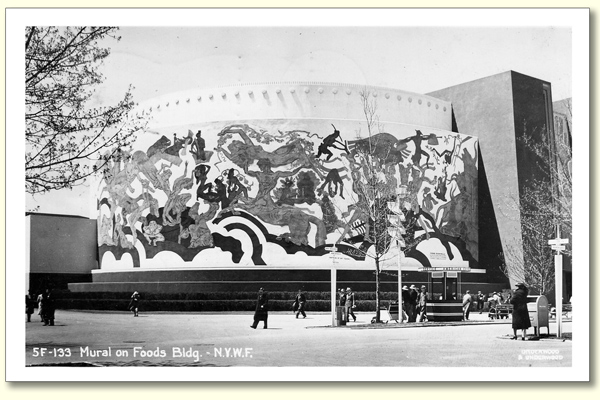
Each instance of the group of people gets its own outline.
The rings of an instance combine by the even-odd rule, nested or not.
[[[349,287],[344,290],[343,288],[339,290],[340,295],[339,302],[339,306],[344,307],[344,313],[346,320],[346,322],[350,322],[350,315],[355,323],[357,319],[353,311],[354,308],[356,308],[355,295],[351,288]]]
[[[37,306],[41,322],[43,322],[44,326],[54,326],[55,314],[55,307],[54,296],[52,293],[51,289],[47,289],[36,297],[31,290],[26,294],[26,308],[27,322],[31,322],[31,315],[34,314],[36,306]]]
[[[402,288],[402,309],[403,313],[402,320],[408,322],[425,322],[427,319],[427,315],[426,311],[428,291],[426,285],[422,285],[420,291],[413,283],[409,288],[406,284]]]

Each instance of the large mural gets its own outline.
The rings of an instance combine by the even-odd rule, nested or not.
[[[147,133],[138,141],[137,150],[130,153],[122,151],[117,158],[110,158],[98,183],[98,243],[102,269],[270,266],[293,267],[329,267],[325,261],[334,247],[341,266],[368,262],[365,256],[372,244],[373,221],[365,211],[370,205],[363,186],[369,179],[369,166],[377,165],[376,180],[402,201],[408,221],[418,221],[407,233],[415,244],[405,255],[428,267],[432,260],[465,260],[472,268],[477,266],[477,138],[456,133],[400,125],[368,137],[348,121],[312,121],[266,120],[249,123],[207,123],[201,126],[178,128],[176,133]]]

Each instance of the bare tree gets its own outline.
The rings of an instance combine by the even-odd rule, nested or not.
[[[110,49],[101,46],[101,42],[112,39],[119,40],[115,35],[118,27],[31,27],[25,29],[25,135],[26,141],[25,168],[26,192],[32,194],[72,187],[81,183],[98,168],[102,168],[118,149],[130,146],[135,137],[134,133],[144,126],[145,118],[131,115],[134,104],[130,87],[116,105],[94,108],[88,105],[96,87],[105,80],[98,67],[110,53]]]
[[[559,226],[562,235],[570,236],[572,231],[572,174],[571,170],[572,152],[569,126],[562,137],[551,135],[552,131],[545,128],[537,132],[525,133],[521,141],[535,162],[536,173],[532,173],[525,187],[520,194],[518,199],[512,198],[507,201],[511,214],[519,217],[522,230],[522,238],[505,245],[503,272],[509,277],[525,282],[541,294],[546,294],[554,289],[554,267],[552,251],[547,241],[555,237]],[[569,244],[564,252],[565,256],[571,256],[571,247]]]
[[[360,144],[353,147],[349,158],[351,171],[353,179],[353,188],[354,204],[348,209],[353,211],[352,218],[359,218],[365,222],[365,229],[363,245],[358,249],[366,257],[373,259],[375,263],[376,321],[381,323],[380,314],[380,276],[382,263],[393,256],[388,255],[390,248],[394,241],[389,230],[394,227],[389,219],[391,213],[387,204],[397,200],[396,165],[390,161],[389,154],[392,147],[383,142],[382,136],[377,135],[382,130],[377,111],[377,101],[367,89],[363,89],[360,94],[367,130],[367,137],[360,140]],[[348,220],[348,215],[344,215],[347,224],[353,220]]]

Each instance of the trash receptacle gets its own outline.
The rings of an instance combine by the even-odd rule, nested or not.
[[[336,309],[336,326],[339,326],[346,325],[347,318],[346,313],[346,308],[343,306],[337,306]]]
[[[550,334],[549,329],[549,318],[548,299],[543,295],[538,296],[527,296],[528,303],[527,304],[530,320],[536,336],[540,336],[540,331],[541,327],[546,327],[548,331],[548,335]]]
[[[399,305],[397,301],[392,301],[389,306],[388,308],[389,316],[390,314],[390,319],[396,321],[397,323],[400,319],[401,321],[400,314]]]

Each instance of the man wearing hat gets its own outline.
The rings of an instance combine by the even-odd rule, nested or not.
[[[410,307],[409,322],[416,322],[417,314],[416,310],[418,301],[419,293],[418,289],[417,288],[413,283],[410,287],[409,294],[409,305]]]
[[[525,340],[526,335],[526,331],[531,325],[529,314],[527,307],[527,303],[528,289],[524,283],[517,283],[516,286],[517,287],[510,301],[513,306],[512,321],[512,326],[514,335],[512,339],[517,340],[517,330],[522,329],[522,340]]]
[[[353,312],[353,308],[355,308],[355,297],[350,287],[349,286],[346,290],[346,297],[345,302],[346,314],[347,322],[349,322],[350,315],[351,316],[352,316],[355,323],[356,321],[356,317],[354,313]]]
[[[264,321],[264,329],[267,329],[268,309],[268,298],[266,293],[263,288],[260,288],[258,294],[257,303],[254,316],[254,323],[250,327],[256,330],[257,324],[258,326],[259,321]]]

